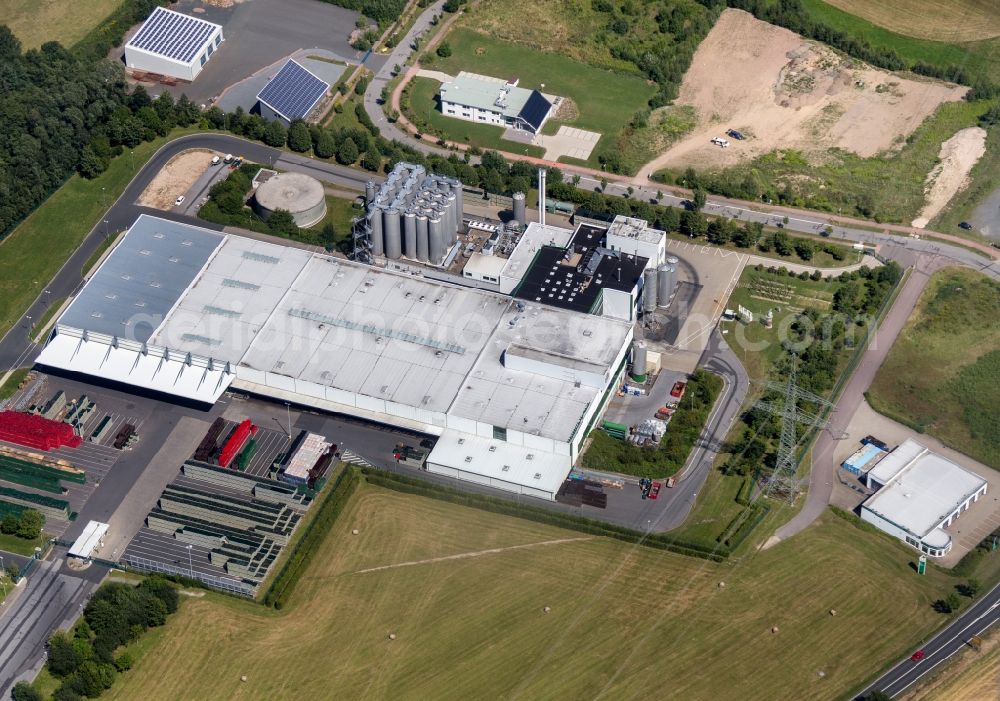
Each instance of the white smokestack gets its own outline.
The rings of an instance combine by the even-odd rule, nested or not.
[[[544,226],[545,225],[546,203],[546,179],[547,173],[546,168],[540,167],[538,170],[538,197],[539,219],[539,223]]]

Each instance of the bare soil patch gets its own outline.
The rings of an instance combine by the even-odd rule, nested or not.
[[[186,151],[172,158],[154,178],[139,198],[138,204],[163,210],[168,210],[172,208],[177,197],[185,193],[208,167],[216,153],[208,150],[197,149]]]
[[[694,166],[726,167],[772,151],[792,149],[815,154],[837,147],[866,158],[900,145],[942,102],[961,99],[967,88],[929,80],[917,80],[875,69],[792,32],[761,21],[744,11],[727,9],[697,50],[682,85],[676,105],[693,107],[699,120],[695,129],[643,169],[649,173],[663,167]],[[712,137],[723,136],[729,127],[751,132],[753,137],[740,141],[731,138],[728,149],[711,144]]]
[[[918,218],[912,222],[912,226],[922,228],[941,211],[954,196],[968,185],[970,172],[980,158],[985,154],[987,133],[985,129],[978,127],[970,127],[959,131],[953,136],[942,144],[938,163],[928,175],[925,185],[927,201]]]

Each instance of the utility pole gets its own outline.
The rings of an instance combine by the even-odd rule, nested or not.
[[[781,417],[781,428],[778,453],[774,470],[768,481],[766,492],[776,493],[786,497],[792,503],[799,492],[797,473],[798,461],[796,457],[796,449],[798,445],[797,432],[797,424],[823,429],[830,429],[830,423],[821,416],[824,409],[832,409],[832,403],[817,395],[797,387],[796,382],[797,356],[792,352],[790,359],[790,371],[787,383],[762,382],[763,388],[782,392],[785,398],[782,403],[758,401],[755,407]],[[816,405],[819,413],[813,413],[800,409],[798,404],[800,400]]]

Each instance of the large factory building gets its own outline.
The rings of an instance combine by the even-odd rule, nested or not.
[[[628,322],[410,275],[142,215],[61,316],[38,364],[88,375],[205,404],[213,403],[229,388],[436,435],[439,440],[427,460],[427,470],[551,500],[579,455],[580,446],[621,376],[634,329]]]

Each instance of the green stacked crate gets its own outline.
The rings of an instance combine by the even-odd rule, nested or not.
[[[29,507],[37,510],[47,517],[65,520],[70,518],[69,502],[45,496],[0,486],[0,499],[16,504]]]

